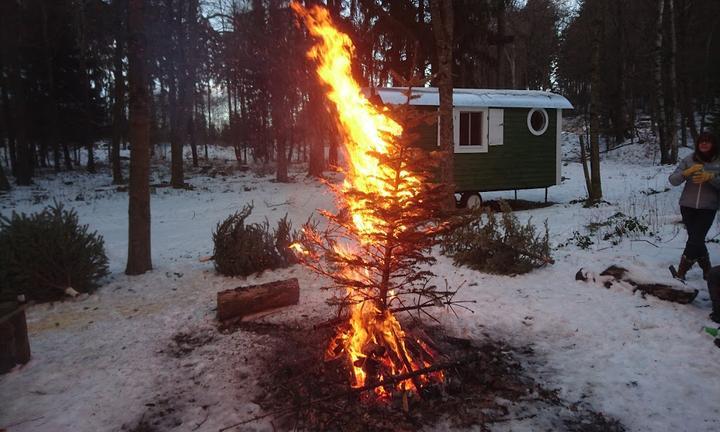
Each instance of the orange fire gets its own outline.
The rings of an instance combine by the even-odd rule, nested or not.
[[[402,126],[388,116],[387,111],[372,105],[350,73],[354,47],[350,38],[335,28],[326,9],[315,7],[308,9],[293,1],[290,5],[317,41],[308,53],[309,57],[316,60],[318,77],[327,85],[327,97],[336,107],[343,136],[348,164],[344,185],[337,198],[343,200],[349,210],[360,237],[356,240],[363,246],[376,240],[386,226],[369,211],[366,200],[342,192],[352,190],[383,196],[413,196],[413,189],[419,186],[420,180],[407,170],[396,172],[379,164],[377,155],[387,154],[404,131]],[[374,302],[365,300],[359,293],[348,287],[351,297],[357,302],[352,308],[348,329],[340,333],[328,349],[327,357],[347,355],[353,371],[353,387],[360,387],[376,384],[388,378],[380,374],[368,378],[368,370],[382,369],[394,376],[413,372],[430,366],[429,359],[416,360],[412,358],[405,342],[406,336],[398,321],[387,308],[381,309]],[[418,376],[383,387],[375,387],[375,393],[381,396],[389,395],[388,390],[414,390],[417,383],[427,383],[428,376]],[[391,189],[384,179],[396,177],[403,179],[401,188]],[[342,255],[348,255],[351,245],[339,245],[334,252]],[[436,371],[432,377],[441,379],[442,373]],[[424,353],[431,354],[430,347],[423,346]],[[403,230],[402,225],[394,229]]]

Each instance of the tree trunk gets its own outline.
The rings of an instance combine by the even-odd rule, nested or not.
[[[69,171],[73,169],[73,167],[71,155],[70,148],[67,142],[64,141],[62,144],[63,154],[63,159],[65,167],[65,169]]]
[[[149,135],[149,108],[148,79],[146,69],[146,52],[144,0],[129,0],[128,15],[128,48],[129,114],[131,151],[129,197],[129,233],[128,260],[125,273],[129,275],[141,274],[152,269],[151,256],[149,175],[150,150]]]
[[[318,129],[311,125],[307,125],[305,139],[310,141],[310,156],[308,166],[308,176],[319,178],[323,177],[324,164],[325,160],[324,153],[324,143],[323,138],[325,134],[318,133]],[[321,99],[317,85],[312,84],[309,90],[309,100],[306,109],[309,110],[309,117],[314,125],[320,124],[325,120],[321,118],[323,114]]]
[[[88,48],[87,37],[85,2],[80,2],[80,7],[78,11],[79,18],[78,33],[78,47],[80,51],[79,62],[81,85],[82,123],[80,134],[81,144],[87,150],[87,172],[95,173],[94,148],[94,144],[91,136],[92,122],[92,108],[90,102],[90,77],[87,72],[88,56],[89,52]]]
[[[680,125],[682,133],[681,145],[688,148],[688,142],[687,131],[690,131],[690,136],[694,142],[697,137],[698,133],[693,110],[693,97],[690,86],[690,57],[688,43],[689,19],[689,8],[685,5],[680,4],[678,8],[677,35],[677,50],[678,56],[676,60],[678,67],[678,100],[679,110],[681,114],[681,121]]]
[[[7,178],[5,174],[1,162],[0,164],[0,191],[9,191],[10,189],[10,185]]]
[[[10,166],[11,170],[10,175],[15,176],[16,174],[16,167],[17,163],[16,152],[16,127],[13,114],[13,107],[12,107],[8,92],[8,82],[5,78],[4,74],[0,73],[0,91],[2,99],[3,111],[3,116],[8,148],[9,152]],[[0,65],[4,65],[6,61],[6,58],[1,58]],[[0,50],[0,55],[2,54],[2,50]]]
[[[113,184],[122,184],[123,180],[122,167],[120,157],[120,149],[125,121],[124,110],[125,112],[125,79],[123,75],[123,54],[125,42],[125,30],[123,26],[124,21],[123,17],[126,9],[125,0],[114,0],[116,27],[116,44],[114,54],[114,96],[112,134],[111,153],[111,162],[112,168]]]
[[[198,9],[198,0],[188,0],[186,23],[187,38],[187,42],[185,50],[185,63],[186,69],[184,77],[185,95],[185,100],[184,107],[186,114],[186,132],[191,150],[193,167],[198,167],[198,157],[196,137],[194,113],[195,101],[196,68],[197,31],[196,30],[199,10]]]
[[[580,160],[582,165],[585,182],[587,192],[589,197],[591,193],[592,189],[592,183],[590,173],[587,165],[588,160],[584,136],[580,134],[579,138],[580,152]]]
[[[185,85],[186,66],[182,19],[183,2],[180,0],[176,14],[173,8],[173,1],[168,1],[169,10],[173,17],[171,26],[176,42],[172,50],[177,54],[178,62],[170,61],[170,85],[171,139],[171,187],[178,189],[185,188],[184,179],[183,152],[187,134],[186,108]]]
[[[33,169],[31,158],[32,158],[29,140],[27,138],[27,117],[25,84],[20,75],[19,64],[16,64],[14,69],[11,73],[11,87],[13,88],[14,112],[14,120],[17,127],[16,156],[15,176],[17,185],[26,186],[30,185],[32,181]]]
[[[207,86],[207,135],[204,144],[204,152],[206,161],[209,160],[208,147],[208,143],[212,137],[211,131],[213,130],[212,115],[211,105],[212,95],[212,90],[209,80]]]
[[[504,62],[505,43],[506,11],[506,5],[505,0],[496,0],[497,14],[497,39],[498,37],[496,48],[496,67],[495,88],[503,88],[505,75],[504,70],[505,60]]]
[[[430,0],[433,31],[435,38],[438,65],[436,69],[438,73],[438,83],[440,103],[439,110],[439,130],[440,148],[443,153],[443,161],[440,165],[440,177],[442,182],[449,186],[450,194],[446,205],[447,209],[454,208],[455,202],[453,193],[454,189],[454,166],[453,162],[454,154],[453,121],[453,78],[452,74],[453,56],[453,6],[451,0]]]
[[[600,170],[599,135],[600,123],[600,115],[599,111],[600,103],[600,59],[601,39],[602,29],[605,22],[599,17],[593,21],[593,36],[591,77],[590,108],[590,156],[591,186],[588,198],[589,204],[599,203],[602,199],[602,192]]]
[[[655,62],[654,67],[654,77],[656,104],[656,117],[661,158],[661,164],[670,164],[670,150],[666,132],[667,127],[665,114],[666,110],[663,77],[663,21],[665,0],[657,0],[656,34],[654,58]]]
[[[668,163],[673,164],[677,163],[678,151],[677,136],[676,103],[677,95],[676,64],[677,49],[674,4],[674,0],[666,0],[668,3],[668,11],[670,32],[670,55],[668,59],[668,71],[669,91],[667,95],[666,112],[666,130],[667,136],[666,141],[669,148],[669,158]]]
[[[53,59],[53,51],[51,47],[52,42],[48,33],[48,18],[47,5],[41,1],[42,28],[45,69],[48,93],[48,103],[46,108],[48,115],[48,121],[46,133],[46,139],[49,141],[53,151],[53,165],[56,172],[61,169],[60,152],[60,137],[58,131],[58,106],[55,85],[55,81]]]

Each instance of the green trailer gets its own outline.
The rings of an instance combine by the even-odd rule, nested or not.
[[[453,95],[454,149],[454,178],[458,203],[462,206],[475,206],[483,202],[479,193],[489,191],[547,188],[561,183],[561,126],[563,109],[572,109],[570,102],[562,96],[545,91],[515,90],[455,89]],[[437,111],[439,106],[438,88],[414,88],[411,104],[420,108]],[[407,88],[389,87],[372,89],[385,105],[405,104]],[[420,136],[418,145],[428,149],[438,148],[439,143],[437,121],[418,130]]]

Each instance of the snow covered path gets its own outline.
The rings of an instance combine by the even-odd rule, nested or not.
[[[198,258],[212,253],[211,233],[215,224],[250,201],[255,203],[254,221],[267,217],[271,223],[287,213],[297,227],[317,208],[331,208],[333,199],[325,187],[298,174],[294,184],[271,183],[270,178],[235,172],[225,177],[193,177],[194,192],[158,188],[152,198],[153,272],[136,278],[122,275],[127,249],[127,195],[110,190],[108,176],[76,174],[40,180],[35,187],[17,189],[0,199],[0,213],[36,211],[56,199],[77,209],[81,221],[103,234],[113,274],[99,292],[74,301],[32,307],[28,314],[33,358],[29,364],[0,377],[0,428],[16,431],[104,431],[131,430],[160,410],[171,410],[153,430],[214,431],[260,412],[252,400],[257,394],[257,359],[264,349],[263,335],[240,331],[226,335],[217,332],[213,322],[216,292],[226,288],[297,276],[301,286],[300,304],[269,316],[269,320],[303,328],[332,316],[333,310],[323,303],[328,293],[319,289],[323,282],[299,266],[242,279],[216,276],[211,263],[198,263]],[[709,299],[698,269],[690,272],[688,285],[701,291],[691,305],[677,305],[623,290],[574,281],[578,268],[599,272],[611,264],[622,264],[635,273],[665,280],[668,266],[677,262],[685,241],[677,210],[678,187],[665,192],[669,168],[639,164],[633,145],[603,161],[603,189],[610,204],[588,210],[573,201],[584,196],[581,166],[572,162],[563,167],[564,183],[549,190],[552,207],[517,213],[521,220],[531,217],[537,225],[548,219],[556,264],[516,277],[488,275],[454,265],[441,255],[433,271],[452,286],[464,283],[460,296],[477,301],[471,312],[441,313],[443,324],[458,336],[475,337],[488,334],[533,347],[540,360],[533,372],[550,388],[558,388],[566,399],[588,401],[594,408],[618,419],[631,431],[720,431],[720,377],[716,366],[720,353],[700,327],[708,325]],[[656,235],[624,240],[615,246],[598,234],[589,236],[595,243],[586,251],[568,242],[575,231],[588,235],[587,224],[606,221],[618,211],[644,219]],[[518,198],[542,202],[544,191],[518,191]],[[532,423],[504,423],[497,430],[533,430]],[[273,430],[269,418],[240,430]],[[484,199],[513,197],[512,191],[483,195]],[[720,262],[720,246],[709,243],[711,257]],[[716,223],[708,237],[720,232]]]

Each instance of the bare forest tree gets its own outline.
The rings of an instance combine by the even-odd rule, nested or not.
[[[439,116],[439,132],[440,148],[445,154],[444,160],[440,167],[440,179],[453,190],[453,160],[452,155],[454,151],[453,124],[453,79],[452,75],[453,53],[453,32],[454,12],[451,0],[431,0],[431,12],[437,52],[437,66],[439,95],[440,99]],[[449,201],[448,206],[454,205],[454,201]]]
[[[129,275],[142,274],[152,269],[151,254],[149,170],[150,154],[149,124],[150,118],[147,70],[146,63],[145,2],[141,0],[128,0],[128,53],[129,71],[128,75],[129,89],[129,115],[131,152],[129,198],[129,235],[127,267],[125,273]]]
[[[323,4],[356,45],[353,74],[366,87],[398,85],[393,76],[433,75],[447,102],[448,88],[443,82],[449,77],[453,87],[543,89],[563,93],[589,125],[592,111],[596,116],[598,141],[605,151],[639,138],[638,122],[654,122],[660,163],[672,163],[677,157],[677,141],[689,146],[696,135],[706,129],[720,130],[720,44],[716,35],[720,3],[689,0],[585,0],[572,10],[561,0],[410,0],[311,0],[304,3]],[[148,103],[151,151],[158,163],[168,163],[173,187],[185,188],[186,165],[198,166],[209,156],[208,143],[230,146],[239,164],[257,163],[274,170],[278,180],[287,181],[292,162],[305,161],[309,175],[319,177],[338,162],[339,137],[333,109],[322,102],[324,89],[317,81],[304,55],[308,37],[288,17],[286,0],[146,0],[145,7]],[[5,156],[5,174],[17,185],[29,185],[37,173],[75,169],[84,165],[122,184],[127,167],[122,151],[128,140],[128,0],[15,0],[0,2],[0,148]],[[450,118],[440,122],[443,144],[451,145]],[[594,69],[592,46],[597,35],[599,42],[599,65]],[[108,160],[103,162],[99,147],[108,145]],[[592,24],[597,18],[604,23],[598,36]],[[593,70],[599,71],[599,80],[593,84]],[[441,116],[448,115],[446,101]]]

